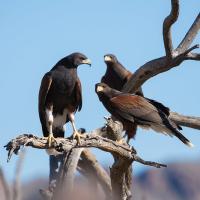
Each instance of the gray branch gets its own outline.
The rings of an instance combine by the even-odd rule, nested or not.
[[[187,116],[179,114],[175,112],[170,112],[170,119],[171,119],[178,124],[178,125],[187,127],[196,129],[200,130],[200,117]]]
[[[180,54],[187,50],[192,43],[198,33],[198,32],[200,28],[200,13],[199,13],[194,22],[183,39],[179,45],[176,50],[177,53]]]
[[[173,48],[171,34],[171,27],[176,21],[178,17],[179,11],[179,1],[177,0],[171,0],[171,4],[172,6],[170,15],[164,20],[163,27],[163,32],[164,44],[166,52],[166,56],[161,57],[150,61],[141,66],[132,76],[129,81],[125,84],[123,88],[123,92],[127,92],[134,93],[140,87],[148,80],[153,77],[159,74],[167,71],[175,67],[180,65],[183,61],[188,60],[200,60],[200,54],[195,53],[191,52],[193,49],[198,48],[198,45],[194,45],[191,49],[189,47],[196,36],[200,28],[200,13],[197,17],[193,24],[184,38],[176,50],[173,51]]]
[[[177,21],[179,14],[179,0],[171,0],[171,11],[169,15],[169,16],[166,17],[163,23],[163,37],[165,49],[167,58],[172,58],[173,54],[173,48],[171,32],[171,28],[173,24]]]
[[[198,53],[193,53],[191,52],[186,55],[186,60],[193,60],[200,61],[200,54]]]
[[[74,140],[66,138],[56,138],[56,142],[58,142],[54,145],[54,149],[60,152],[60,153],[67,152],[74,148],[74,149],[79,148],[89,148],[93,147],[98,148],[104,151],[109,152],[116,155],[124,158],[125,159],[132,161],[137,161],[141,163],[139,159],[134,155],[136,155],[136,151],[125,145],[119,144],[119,143],[106,138],[103,138],[99,136],[91,136],[87,135],[87,138],[83,138],[80,140],[82,144],[78,145],[76,140]],[[31,134],[23,134],[10,141],[5,147],[8,152],[8,159],[9,161],[12,155],[12,152],[18,153],[19,149],[24,146],[31,147],[39,149],[49,149],[48,145],[47,140],[46,138],[40,138]],[[159,165],[155,165],[155,167],[162,166],[164,166],[161,164],[157,164]],[[154,166],[154,164],[150,164],[150,166]]]

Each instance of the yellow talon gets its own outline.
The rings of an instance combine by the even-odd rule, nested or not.
[[[56,140],[52,133],[50,134],[49,135],[47,139],[48,145],[50,148],[52,145],[52,143],[56,142]]]
[[[81,134],[77,131],[73,132],[73,139],[76,139],[78,144],[81,144],[80,140],[81,138],[85,138],[85,136]]]
[[[121,145],[125,144],[124,143],[124,139],[123,138],[119,140],[116,140],[117,143]]]

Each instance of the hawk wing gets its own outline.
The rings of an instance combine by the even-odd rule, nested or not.
[[[75,92],[76,104],[76,110],[80,111],[82,107],[82,89],[80,79],[78,78],[76,82],[75,88]]]
[[[135,95],[122,95],[115,97],[110,100],[111,101],[111,105],[117,114],[121,117],[129,121],[134,122],[135,120],[138,121],[146,123],[144,122],[162,123],[162,120],[155,106],[145,99],[139,96]]]
[[[42,79],[40,88],[39,93],[38,106],[40,121],[42,125],[43,134],[46,138],[48,135],[47,136],[48,131],[46,127],[46,121],[45,106],[46,98],[48,93],[51,86],[52,80],[51,74],[50,73],[46,73]]]

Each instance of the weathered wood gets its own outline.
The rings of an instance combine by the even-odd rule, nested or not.
[[[175,112],[170,112],[170,119],[177,123],[178,125],[187,127],[196,129],[200,130],[200,117],[187,116],[179,114]]]
[[[172,41],[171,28],[173,24],[177,21],[179,14],[179,0],[171,0],[171,10],[170,14],[166,17],[163,23],[163,38],[164,44],[166,55],[167,58],[170,59],[173,57],[173,45]]]

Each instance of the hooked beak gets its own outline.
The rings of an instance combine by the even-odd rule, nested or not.
[[[86,59],[82,61],[82,64],[86,64],[90,66],[91,66],[91,60],[90,59]]]
[[[110,56],[104,56],[104,60],[105,62],[109,62],[112,61],[112,60]]]
[[[97,93],[103,91],[105,89],[103,87],[98,85],[96,88]]]

